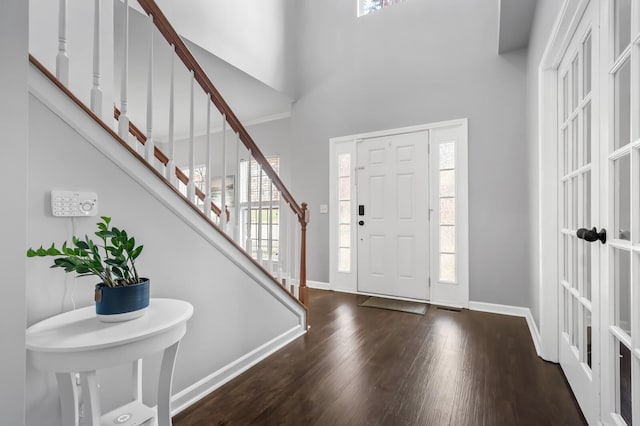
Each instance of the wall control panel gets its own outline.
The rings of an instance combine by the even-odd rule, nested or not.
[[[93,192],[88,192],[66,191],[55,190],[51,192],[51,206],[53,216],[58,217],[94,216],[96,216],[98,211],[98,203],[97,194]]]

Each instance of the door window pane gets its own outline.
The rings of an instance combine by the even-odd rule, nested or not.
[[[444,253],[455,253],[455,227],[451,226],[440,226],[440,251]]]
[[[592,226],[591,223],[591,173],[592,172],[588,171],[584,173],[583,183],[584,193],[583,197],[584,203],[584,212],[583,210],[584,220],[583,227],[589,228]]]
[[[624,420],[628,425],[632,425],[632,399],[631,364],[631,354],[629,349],[621,342],[615,339],[614,350],[614,358],[617,360],[616,365],[616,411]]]
[[[455,225],[455,198],[440,198],[440,225]]]
[[[455,142],[448,142],[444,143],[440,143],[440,158],[439,156],[440,163],[440,170],[453,169],[455,168],[455,151],[454,153],[455,146]]]
[[[583,156],[585,165],[591,163],[591,106],[591,102],[587,103],[583,110],[583,149],[584,151]]]
[[[615,324],[631,336],[631,268],[630,259],[631,261],[630,251],[615,249],[613,251],[614,256],[613,267],[613,275],[615,300]]]
[[[570,322],[569,318],[571,302],[570,297],[571,297],[567,289],[564,286],[562,292],[563,296],[563,331],[568,334],[570,330]]]
[[[630,41],[631,7],[631,0],[615,0],[615,40],[614,44],[615,50],[615,57],[617,58],[624,49],[626,48]]]
[[[592,276],[591,267],[592,269],[591,243],[584,241],[582,243],[583,247],[584,259],[584,284],[583,295],[586,299],[591,300],[592,288]]]
[[[571,340],[573,345],[579,348],[579,330],[580,330],[578,314],[579,314],[579,310],[581,306],[577,299],[573,295],[571,296],[572,302],[572,338]]]
[[[351,250],[348,248],[339,248],[339,252],[338,271],[347,273],[350,272],[351,260]]]
[[[449,282],[456,282],[455,265],[455,254],[440,253],[440,281]]]
[[[583,316],[584,322],[584,333],[585,349],[583,361],[591,368],[592,366],[592,333],[591,312],[586,308],[584,308]]]
[[[589,94],[591,90],[591,77],[592,73],[591,66],[591,50],[592,48],[591,35],[590,33],[583,45],[583,65],[584,69],[583,78],[583,97]]]
[[[630,201],[631,197],[630,186],[630,156],[628,155],[614,161],[614,184],[613,188],[614,198],[614,229],[611,237],[626,240],[630,240]]]
[[[614,113],[615,117],[614,126],[614,150],[630,143],[630,97],[631,93],[630,86],[630,60],[626,60],[620,69],[615,73],[615,94],[614,103],[615,109]]]
[[[565,127],[562,131],[562,150],[563,156],[562,163],[563,167],[562,174],[565,175],[569,173],[569,158],[570,154],[569,147],[568,131],[568,127]]]
[[[562,117],[564,122],[567,119],[568,115],[569,108],[568,104],[569,100],[568,74],[567,72],[563,77],[562,80],[562,91],[563,103],[562,101],[563,109],[563,113]]]
[[[352,230],[351,223],[351,153],[343,153],[338,155],[338,174],[337,178],[338,192],[338,217],[339,221],[338,238],[338,272],[350,273],[351,264],[351,234]]]
[[[349,200],[351,199],[350,194],[351,187],[350,185],[351,181],[350,177],[340,177],[339,180],[339,199],[342,200]]]
[[[440,197],[451,196],[455,195],[455,170],[444,170],[440,172]]]

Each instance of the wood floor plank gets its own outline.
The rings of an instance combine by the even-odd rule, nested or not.
[[[558,365],[546,362],[537,357],[525,319],[470,311],[453,312],[430,307],[425,316],[357,306],[364,298],[360,296],[315,290],[310,290],[310,313],[312,329],[308,333],[172,419],[175,426],[240,425],[436,425],[586,425]]]

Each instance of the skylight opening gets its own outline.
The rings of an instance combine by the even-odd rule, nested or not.
[[[404,2],[406,0],[358,0],[358,17],[363,16],[375,11],[391,6],[391,5]]]

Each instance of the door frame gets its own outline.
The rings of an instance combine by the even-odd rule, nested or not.
[[[451,292],[452,284],[439,284],[433,279],[438,271],[436,262],[430,262],[430,302],[441,305],[468,308],[469,302],[469,253],[468,200],[468,118],[446,121],[331,138],[330,145],[329,190],[330,188],[329,211],[330,281],[319,288],[357,294],[365,294],[357,290],[357,229],[351,225],[351,254],[350,261],[351,267],[349,272],[338,272],[338,263],[339,238],[338,231],[339,222],[338,197],[338,154],[349,154],[351,159],[351,224],[355,225],[357,218],[355,175],[355,161],[357,153],[356,142],[365,139],[409,133],[429,131],[429,144],[431,144],[431,131],[450,128],[460,128],[460,137],[456,145],[455,165],[456,175],[456,257],[457,291]],[[429,193],[438,193],[438,180],[434,175],[434,168],[429,166]],[[429,253],[439,253],[439,241],[435,238],[430,238]],[[433,155],[433,150],[430,149],[429,162]],[[430,209],[435,209],[430,199]],[[431,236],[438,235],[431,232]],[[431,222],[431,230],[434,222]]]

